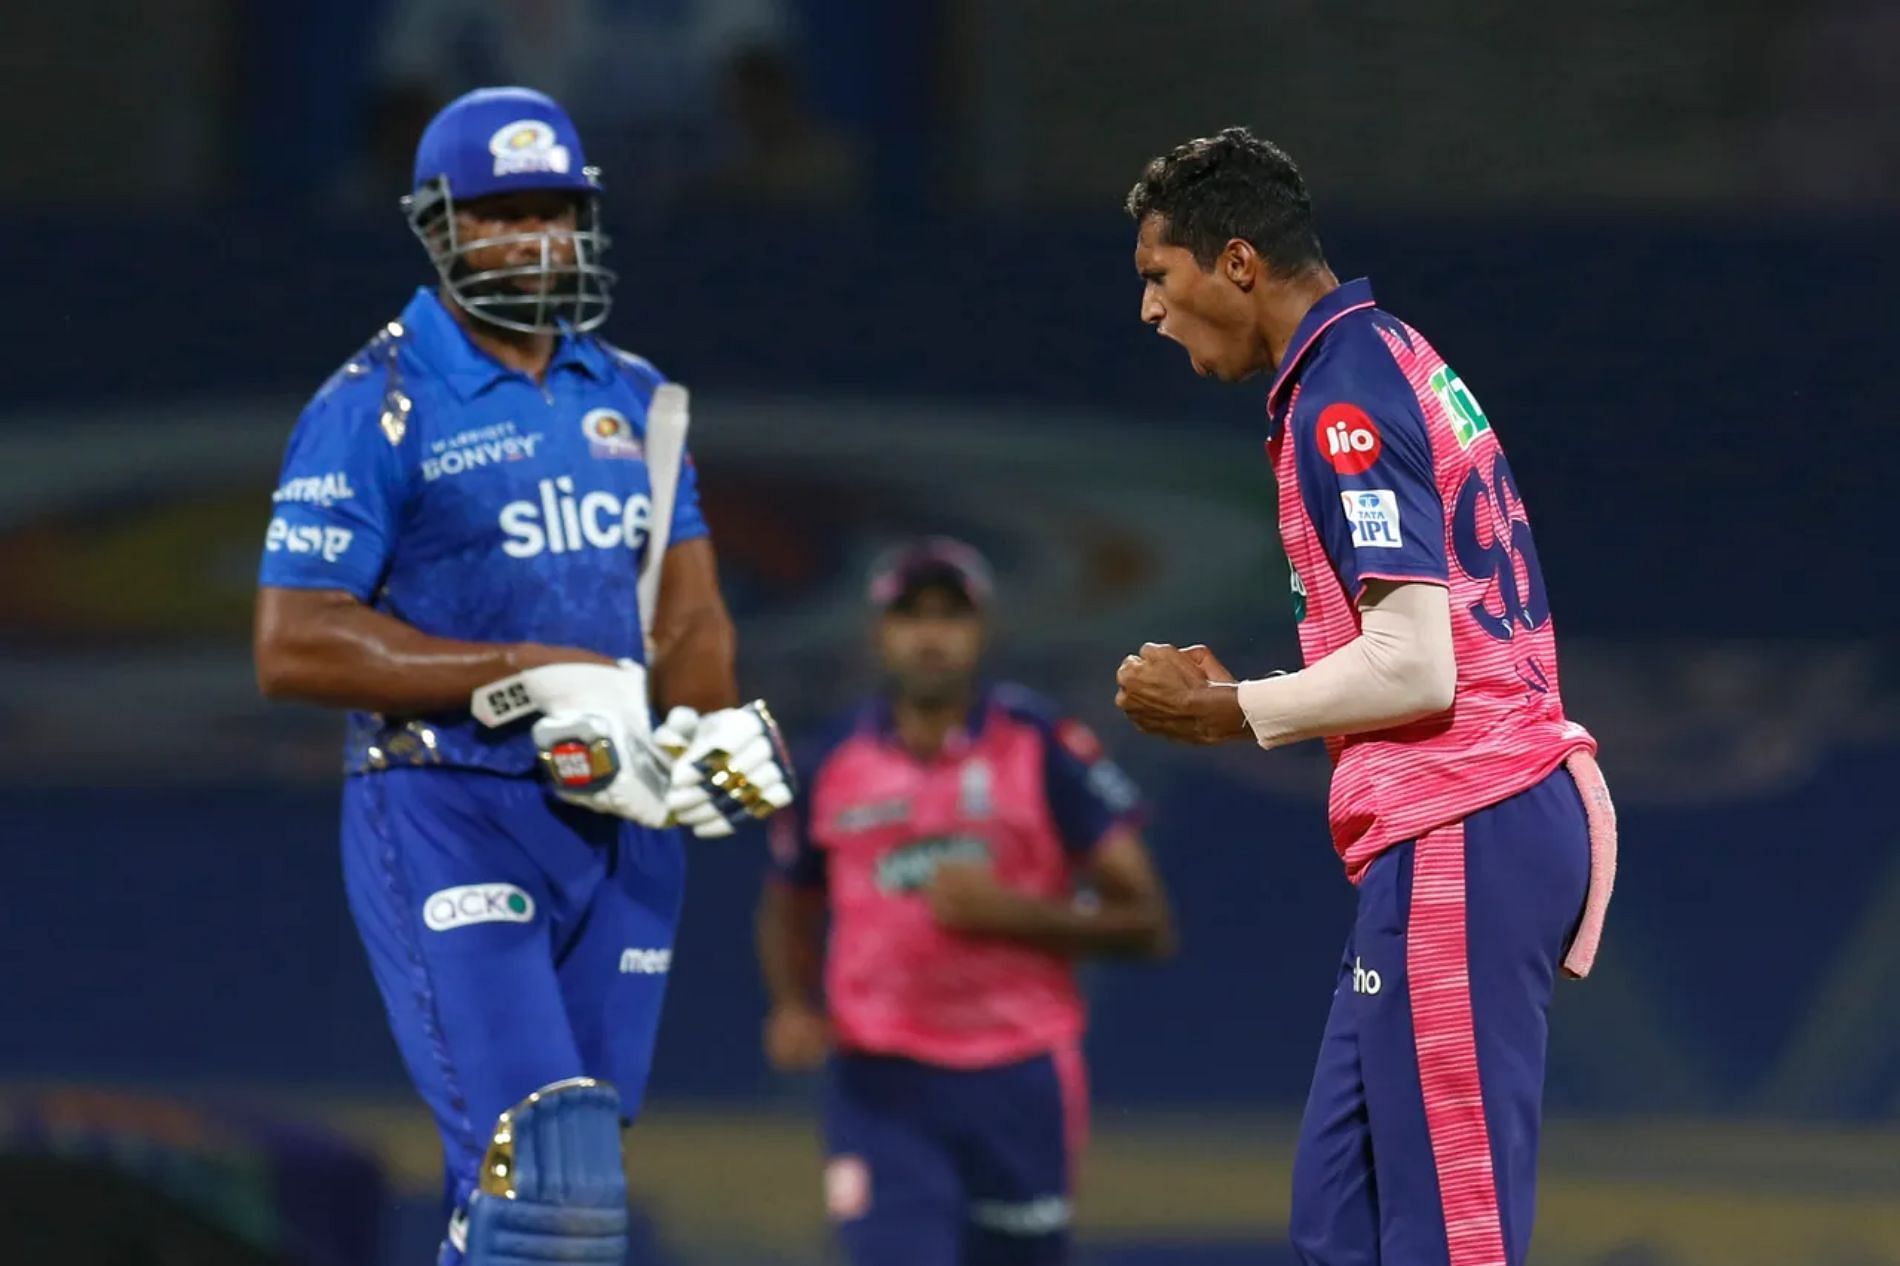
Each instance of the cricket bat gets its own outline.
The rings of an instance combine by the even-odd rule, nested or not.
[[[651,516],[645,560],[637,584],[639,615],[647,664],[654,660],[653,629],[677,492],[686,436],[690,420],[688,389],[676,383],[661,383],[655,390],[647,410],[644,450],[651,491]]]

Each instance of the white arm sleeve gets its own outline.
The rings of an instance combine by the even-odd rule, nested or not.
[[[1456,664],[1452,646],[1448,589],[1432,582],[1369,582],[1360,603],[1361,636],[1298,673],[1238,683],[1240,705],[1261,747],[1270,749],[1307,739],[1379,730],[1445,711],[1452,705],[1456,682]]]

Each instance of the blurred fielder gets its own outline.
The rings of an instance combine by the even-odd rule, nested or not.
[[[689,461],[684,460],[685,394],[646,362],[591,336],[607,315],[613,274],[602,266],[596,175],[565,112],[541,93],[504,87],[474,92],[448,105],[423,132],[405,212],[439,276],[311,399],[290,438],[260,568],[254,655],[265,694],[349,708],[342,837],[347,893],[407,1069],[435,1116],[445,1150],[448,1227],[440,1263],[620,1262],[628,1230],[618,1126],[636,1113],[648,1074],[683,888],[683,847],[672,820],[710,836],[790,802],[789,772],[764,705],[735,706],[734,641]]]
[[[887,691],[851,712],[809,755],[809,794],[770,824],[775,869],[759,910],[759,956],[773,1006],[764,1032],[769,1060],[783,1070],[828,1063],[824,1101],[827,1206],[853,1266],[1030,1266],[1067,1260],[1072,1191],[1086,1125],[1087,1097],[1080,1046],[1085,1014],[1071,964],[1083,956],[1166,954],[1173,939],[1165,895],[1136,828],[1136,792],[1089,731],[1019,687],[977,681],[991,590],[987,567],[970,547],[937,537],[899,550],[874,572],[870,588]]]
[[[1493,427],[1461,379],[1415,330],[1376,307],[1368,281],[1338,282],[1321,255],[1303,179],[1284,152],[1238,128],[1186,144],[1151,162],[1130,194],[1143,320],[1185,348],[1196,371],[1230,383],[1268,372],[1267,433],[1305,669],[1239,683],[1206,648],[1148,644],[1120,666],[1117,703],[1141,730],[1194,744],[1253,737],[1264,749],[1322,737],[1335,763],[1329,813],[1334,843],[1359,896],[1308,1101],[1295,1166],[1290,1233],[1300,1260],[1320,1266],[1518,1266],[1530,1242],[1551,991],[1559,970],[1582,976],[1594,957],[1613,874],[1614,822],[1588,733],[1563,715],[1550,606],[1525,508]]]

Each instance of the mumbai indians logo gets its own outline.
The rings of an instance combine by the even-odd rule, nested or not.
[[[643,445],[633,433],[631,425],[625,416],[612,408],[598,408],[588,412],[583,418],[581,425],[592,455],[598,459],[616,459],[637,460],[643,457]]]
[[[1454,430],[1455,436],[1462,450],[1468,450],[1478,436],[1492,429],[1482,409],[1457,374],[1447,365],[1433,372],[1429,380],[1429,386],[1445,410]]]
[[[571,157],[567,148],[560,144],[552,127],[540,120],[526,119],[506,124],[491,136],[489,148],[495,159],[493,170],[495,176],[542,172],[567,173],[571,165]]]
[[[945,836],[928,838],[895,850],[879,858],[875,882],[882,892],[898,894],[915,892],[928,884],[938,866],[948,862],[987,863],[991,854],[986,840],[971,836]]]

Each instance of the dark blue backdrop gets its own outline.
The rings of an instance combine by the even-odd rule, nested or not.
[[[1546,570],[1564,580],[1569,629],[1651,635],[1709,633],[1844,634],[1894,625],[1895,589],[1866,583],[1885,552],[1882,515],[1900,446],[1900,389],[1876,345],[1892,322],[1886,297],[1900,287],[1900,256],[1883,248],[1887,225],[1867,220],[1711,223],[1626,217],[1565,222],[1504,220],[1335,222],[1325,240],[1341,276],[1371,274],[1383,303],[1426,333],[1473,387],[1504,435],[1537,518]],[[1217,389],[1190,376],[1178,352],[1138,326],[1129,227],[1107,216],[1076,221],[711,219],[621,232],[616,257],[625,279],[611,334],[684,381],[778,392],[834,390],[1102,406],[1163,427],[1189,420],[1260,429],[1260,388]],[[400,307],[421,261],[400,220],[295,222],[234,207],[185,220],[103,219],[0,224],[0,273],[54,314],[13,334],[0,402],[144,402],[257,389],[307,390]]]
[[[1878,350],[1900,266],[1874,221],[1714,223],[1626,216],[1590,220],[1334,221],[1325,238],[1341,275],[1372,273],[1384,302],[1427,333],[1473,386],[1510,445],[1573,636],[1778,639],[1791,658],[1843,634],[1892,641],[1891,488],[1900,393]],[[385,1082],[400,1075],[339,896],[332,793],[289,790],[47,792],[18,787],[0,793],[13,891],[0,924],[0,960],[9,964],[0,1066],[19,1074]],[[622,230],[623,299],[612,333],[686,381],[775,392],[840,392],[1094,406],[1165,428],[1190,420],[1258,431],[1261,390],[1210,388],[1137,323],[1129,226],[1109,215],[1076,221],[717,220]],[[1674,810],[1626,805],[1626,863],[1606,969],[1690,1078],[1668,1083],[1560,1050],[1552,1097],[1578,1108],[1744,1108],[1813,1004],[1823,975],[1860,924],[1895,852],[1864,811],[1895,781],[1900,751],[1887,740],[1823,758],[1817,774],[1781,792]],[[262,217],[235,206],[187,219],[62,219],[0,225],[0,264],[22,312],[0,384],[0,435],[49,406],[120,405],[309,388],[399,306],[420,262],[395,215],[367,224]],[[1351,899],[1324,844],[1317,804],[1280,802],[1210,776],[1172,772],[1158,781],[1157,843],[1181,908],[1187,952],[1166,969],[1103,972],[1094,1048],[1105,1098],[1297,1099]],[[740,1095],[762,1090],[748,926],[757,851],[736,844],[699,848],[657,1084],[675,1094]],[[1891,1109],[1891,1079],[1844,1110],[1866,1116]],[[1788,876],[1823,854],[1827,882],[1793,889]],[[1205,1033],[1202,1041],[1155,1044],[1157,1031]]]

